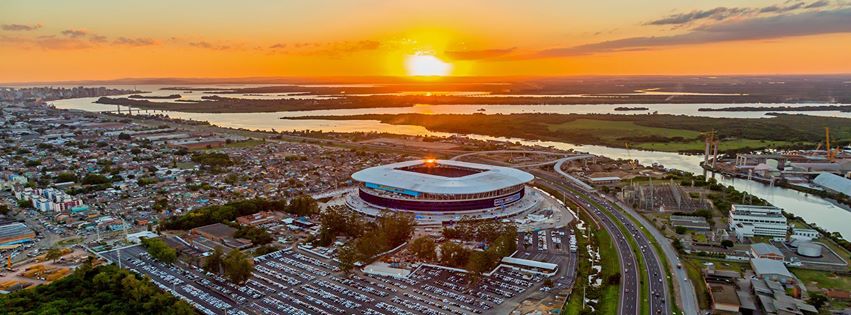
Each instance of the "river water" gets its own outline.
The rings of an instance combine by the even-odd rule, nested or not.
[[[298,117],[320,115],[392,114],[405,113],[440,114],[448,113],[455,114],[483,113],[488,114],[503,114],[536,112],[549,113],[604,113],[631,114],[635,112],[616,112],[613,107],[624,106],[642,106],[661,113],[716,117],[733,117],[748,118],[765,117],[763,112],[698,112],[697,108],[714,106],[721,107],[736,106],[737,104],[649,104],[621,105],[421,105],[403,108],[383,108],[262,113],[190,113],[159,111],[148,113],[161,113],[173,118],[207,121],[216,126],[257,130],[311,130],[329,132],[383,132],[407,135],[449,136],[454,134],[429,131],[420,126],[400,125],[391,125],[369,120],[302,120],[280,119],[284,117]],[[758,182],[716,176],[720,182],[764,199],[775,205],[831,232],[838,232],[847,239],[851,239],[851,212],[844,209],[824,199],[785,188],[771,187]],[[523,144],[550,146],[561,149],[572,149],[612,158],[637,159],[643,164],[659,163],[667,167],[702,174],[699,162],[703,159],[702,155],[684,155],[667,152],[631,150],[590,145],[574,145],[569,143],[492,137],[480,135],[466,135],[475,139],[519,142]],[[96,112],[117,110],[118,106],[93,103],[98,98],[79,98],[52,102],[57,108],[72,109]],[[144,86],[139,89],[155,91],[151,95],[182,94],[186,99],[190,95],[211,95],[198,92],[185,94],[180,91],[161,91],[155,86]],[[226,95],[229,97],[278,98],[295,96],[272,93],[274,95]],[[806,112],[810,115],[851,117],[851,113]],[[744,106],[777,106],[772,104],[738,104]],[[803,106],[817,104],[799,104]]]

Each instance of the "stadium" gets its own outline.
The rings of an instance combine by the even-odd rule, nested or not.
[[[369,168],[354,173],[351,178],[358,183],[357,189],[347,196],[347,204],[354,210],[374,217],[382,210],[401,211],[413,213],[421,224],[436,223],[459,220],[465,216],[476,219],[503,218],[518,214],[535,207],[540,199],[537,192],[526,186],[535,178],[531,174],[512,168],[449,160],[429,160],[408,161]]]

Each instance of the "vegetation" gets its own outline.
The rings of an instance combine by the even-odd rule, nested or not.
[[[789,270],[808,287],[812,288],[827,289],[833,289],[847,291],[851,291],[851,278],[846,272],[845,274],[832,272],[797,268],[793,268]]]
[[[431,237],[423,236],[413,240],[410,245],[410,251],[419,259],[423,261],[434,261],[437,257],[436,251],[437,245],[435,241]]]
[[[517,241],[517,230],[514,224],[492,221],[476,222],[464,219],[452,227],[444,228],[443,232],[444,238],[480,242],[486,245],[485,250],[479,251],[466,249],[452,242],[447,242],[441,245],[441,262],[449,266],[466,269],[475,279],[483,273],[490,271],[498,265],[502,258],[510,255],[516,251]]]
[[[178,300],[171,295],[158,289],[148,278],[142,277],[113,265],[105,265],[92,269],[91,263],[84,263],[70,275],[52,283],[16,292],[0,297],[0,307],[3,313],[12,314],[178,314],[195,314],[194,310],[187,303]]]
[[[258,245],[262,245],[270,243],[274,240],[271,234],[268,233],[265,229],[253,226],[240,226],[234,235],[234,237],[238,238],[242,238],[250,240],[253,244]]]
[[[262,245],[264,246],[257,247],[254,251],[253,253],[255,257],[260,256],[274,252],[279,250],[280,249],[273,245]]]
[[[204,168],[210,170],[217,171],[222,168],[234,165],[234,163],[226,153],[214,152],[203,152],[197,153],[192,156],[192,161],[198,163]]]
[[[142,238],[141,241],[147,252],[154,258],[162,262],[170,264],[176,262],[177,258],[177,254],[176,250],[168,246],[162,239],[158,238]]]
[[[722,140],[720,150],[725,151],[738,150],[745,151],[773,147],[809,147],[823,139],[824,127],[829,127],[837,139],[851,139],[851,125],[848,118],[821,117],[780,114],[770,118],[751,119],[741,118],[717,118],[675,115],[646,114],[642,115],[592,114],[550,114],[472,115],[371,114],[367,115],[299,117],[299,119],[362,120],[376,120],[393,125],[418,125],[433,131],[530,139],[561,141],[579,144],[591,144],[621,147],[628,141],[632,147],[670,151],[703,152],[702,132],[716,130]]]
[[[385,211],[373,222],[366,222],[358,215],[353,212],[342,207],[331,207],[322,213],[321,220],[320,234],[315,243],[321,246],[329,246],[337,236],[346,236],[354,239],[340,249],[338,257],[340,261],[340,268],[347,273],[357,262],[367,262],[375,258],[379,254],[399,246],[409,240],[415,228],[415,221],[413,215],[406,213]]]
[[[112,182],[106,177],[102,175],[98,174],[88,174],[82,179],[81,184],[86,185],[99,185],[108,184]]]
[[[224,223],[232,221],[241,216],[253,214],[263,211],[281,211],[301,215],[306,215],[318,213],[318,206],[315,201],[309,196],[300,196],[293,199],[289,204],[283,200],[249,199],[229,202],[223,205],[211,205],[196,209],[182,215],[168,218],[162,225],[163,229],[182,230],[186,230],[197,227],[217,223]]]
[[[59,183],[66,182],[76,182],[78,179],[76,175],[76,174],[69,172],[65,172],[58,174],[55,178],[55,182]]]
[[[45,259],[54,262],[58,259],[62,257],[62,250],[61,250],[57,248],[50,248],[45,255]]]
[[[249,256],[236,249],[232,250],[225,254],[222,247],[217,246],[211,255],[206,258],[202,267],[206,271],[223,275],[231,281],[239,284],[243,283],[249,279],[254,269],[253,259]]]

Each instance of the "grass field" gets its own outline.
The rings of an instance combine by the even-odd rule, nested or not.
[[[688,276],[693,285],[698,300],[698,304],[701,309],[708,309],[710,306],[710,297],[704,280],[701,273],[702,264],[700,262],[689,259],[683,259],[683,268],[685,268]]]
[[[837,275],[831,272],[794,268],[789,270],[804,283],[809,288],[836,289],[848,291],[851,290],[851,277]]]
[[[699,132],[679,129],[671,129],[641,126],[629,121],[609,121],[586,119],[579,119],[555,125],[548,125],[550,131],[557,132],[562,130],[579,131],[584,131],[604,139],[611,140],[616,140],[619,138],[627,136],[652,136],[675,137],[682,137],[686,139],[695,138],[701,135]]]

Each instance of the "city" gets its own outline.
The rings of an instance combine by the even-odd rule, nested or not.
[[[155,4],[123,5],[83,1],[77,6],[10,1],[0,9],[0,76],[0,303],[3,314],[551,314],[722,314],[851,314],[851,66],[842,52],[851,49],[851,4],[841,1],[808,1],[674,4],[657,1],[606,17],[597,4],[440,4],[256,3],[242,5],[215,3],[202,10],[208,18],[183,13],[199,9],[181,2],[165,13]],[[96,22],[90,16],[132,10]],[[149,25],[142,16],[156,16],[158,25]],[[756,56],[773,50],[779,59]],[[328,19],[310,26],[309,18]]]

